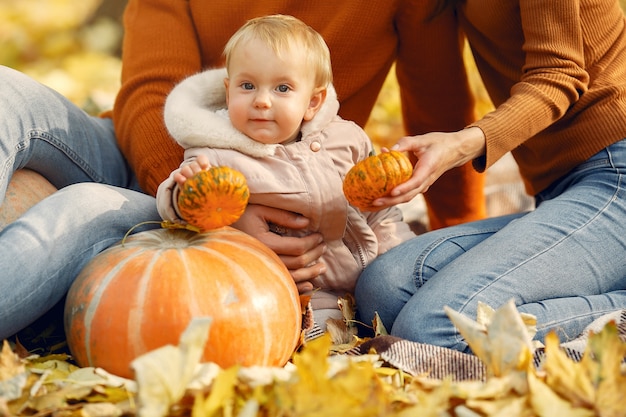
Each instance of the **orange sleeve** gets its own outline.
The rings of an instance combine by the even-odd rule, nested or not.
[[[200,59],[194,26],[189,13],[187,1],[162,0],[129,0],[124,17],[125,38],[123,44],[123,55],[122,84],[113,109],[113,119],[119,144],[124,154],[135,172],[144,191],[155,196],[158,186],[183,159],[183,151],[169,135],[164,125],[162,112],[165,98],[176,83],[189,74],[200,71],[201,67]]]

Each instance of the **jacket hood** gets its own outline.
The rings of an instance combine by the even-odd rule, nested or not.
[[[164,119],[166,127],[172,137],[185,149],[193,147],[205,147],[236,150],[254,157],[272,156],[279,145],[275,144],[263,144],[252,139],[234,128],[228,116],[226,101],[226,92],[223,79],[228,76],[225,68],[207,70],[189,77],[174,87],[166,100],[164,110]],[[301,129],[303,138],[322,130],[337,115],[339,108],[336,91],[333,86],[329,85],[325,102],[312,120],[303,122]]]

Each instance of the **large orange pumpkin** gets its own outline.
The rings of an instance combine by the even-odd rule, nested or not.
[[[413,168],[409,159],[404,153],[396,151],[390,151],[370,156],[354,165],[345,176],[343,183],[343,188],[344,194],[349,202],[353,205],[363,210],[376,210],[377,208],[372,207],[372,202],[378,198],[388,195],[391,190],[400,184],[407,181],[412,175]]]
[[[67,297],[65,309],[65,330],[70,351],[79,365],[100,367],[119,376],[132,377],[131,361],[140,355],[167,344],[175,345],[193,317],[213,317],[209,337],[202,359],[227,367],[237,364],[245,365],[282,366],[287,362],[300,340],[302,315],[298,291],[287,269],[274,252],[254,238],[233,228],[226,227],[203,233],[195,233],[187,230],[159,229],[141,232],[131,236],[124,242],[108,249],[91,260],[72,285]]]

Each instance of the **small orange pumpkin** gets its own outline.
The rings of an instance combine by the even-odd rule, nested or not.
[[[241,172],[226,166],[217,166],[199,172],[192,177],[187,179],[180,189],[177,202],[180,214],[185,221],[203,231],[210,230],[230,225],[239,219],[245,210],[249,199],[249,191],[245,177]]]
[[[64,315],[65,332],[70,350],[78,365],[100,367],[116,375],[132,378],[131,361],[142,354],[168,344],[177,345],[180,337],[193,317],[213,317],[202,360],[214,362],[225,368],[238,364],[245,366],[282,366],[288,361],[300,340],[302,315],[298,291],[290,274],[276,254],[256,239],[231,227],[224,227],[204,233],[197,233],[180,229],[158,229],[136,233],[127,238],[125,242],[109,248],[91,260],[75,280],[67,296]]]
[[[388,195],[390,191],[398,185],[409,180],[413,172],[413,168],[409,159],[404,153],[396,151],[389,151],[376,155],[372,155],[354,165],[345,176],[343,183],[343,191],[348,201],[353,205],[363,210],[368,210],[377,209],[372,207],[372,202],[376,199]]]

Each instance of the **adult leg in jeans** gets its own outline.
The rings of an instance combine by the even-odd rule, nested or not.
[[[153,198],[142,193],[93,183],[97,182],[136,189],[136,180],[118,148],[111,121],[89,116],[60,95],[18,72],[5,67],[0,67],[0,184],[0,201],[4,199],[6,187],[15,169],[30,168],[40,173],[61,190],[40,202],[19,219],[0,232],[0,338],[5,338],[27,325],[50,309],[64,296],[75,277],[89,259],[102,250],[121,239],[128,229],[139,222],[159,219]]]
[[[89,260],[106,248],[120,241],[129,229],[141,222],[160,219],[154,198],[140,192],[94,183],[83,183],[65,187],[34,206],[21,217],[0,232],[0,332],[0,341],[25,327],[44,314],[64,297],[72,283]],[[155,227],[155,225],[140,226],[135,232]]]
[[[623,175],[626,170],[626,141],[621,141],[598,153],[538,197],[537,209],[529,213],[491,219],[440,230],[420,236],[379,257],[364,273],[357,284],[356,297],[361,318],[367,322],[376,310],[393,335],[412,340],[468,351],[468,346],[442,310],[445,305],[475,319],[478,302],[483,302],[495,308],[513,298],[520,311],[535,315],[538,320],[538,339],[542,340],[549,331],[555,330],[563,341],[575,337],[592,321],[605,313],[626,307],[626,265],[623,260],[626,247],[626,204]]]
[[[4,199],[7,186],[14,171],[20,168],[29,168],[40,173],[58,188],[80,182],[97,182],[129,188],[135,188],[135,178],[118,147],[111,120],[88,115],[64,97],[17,71],[0,65],[0,170],[0,201]]]

